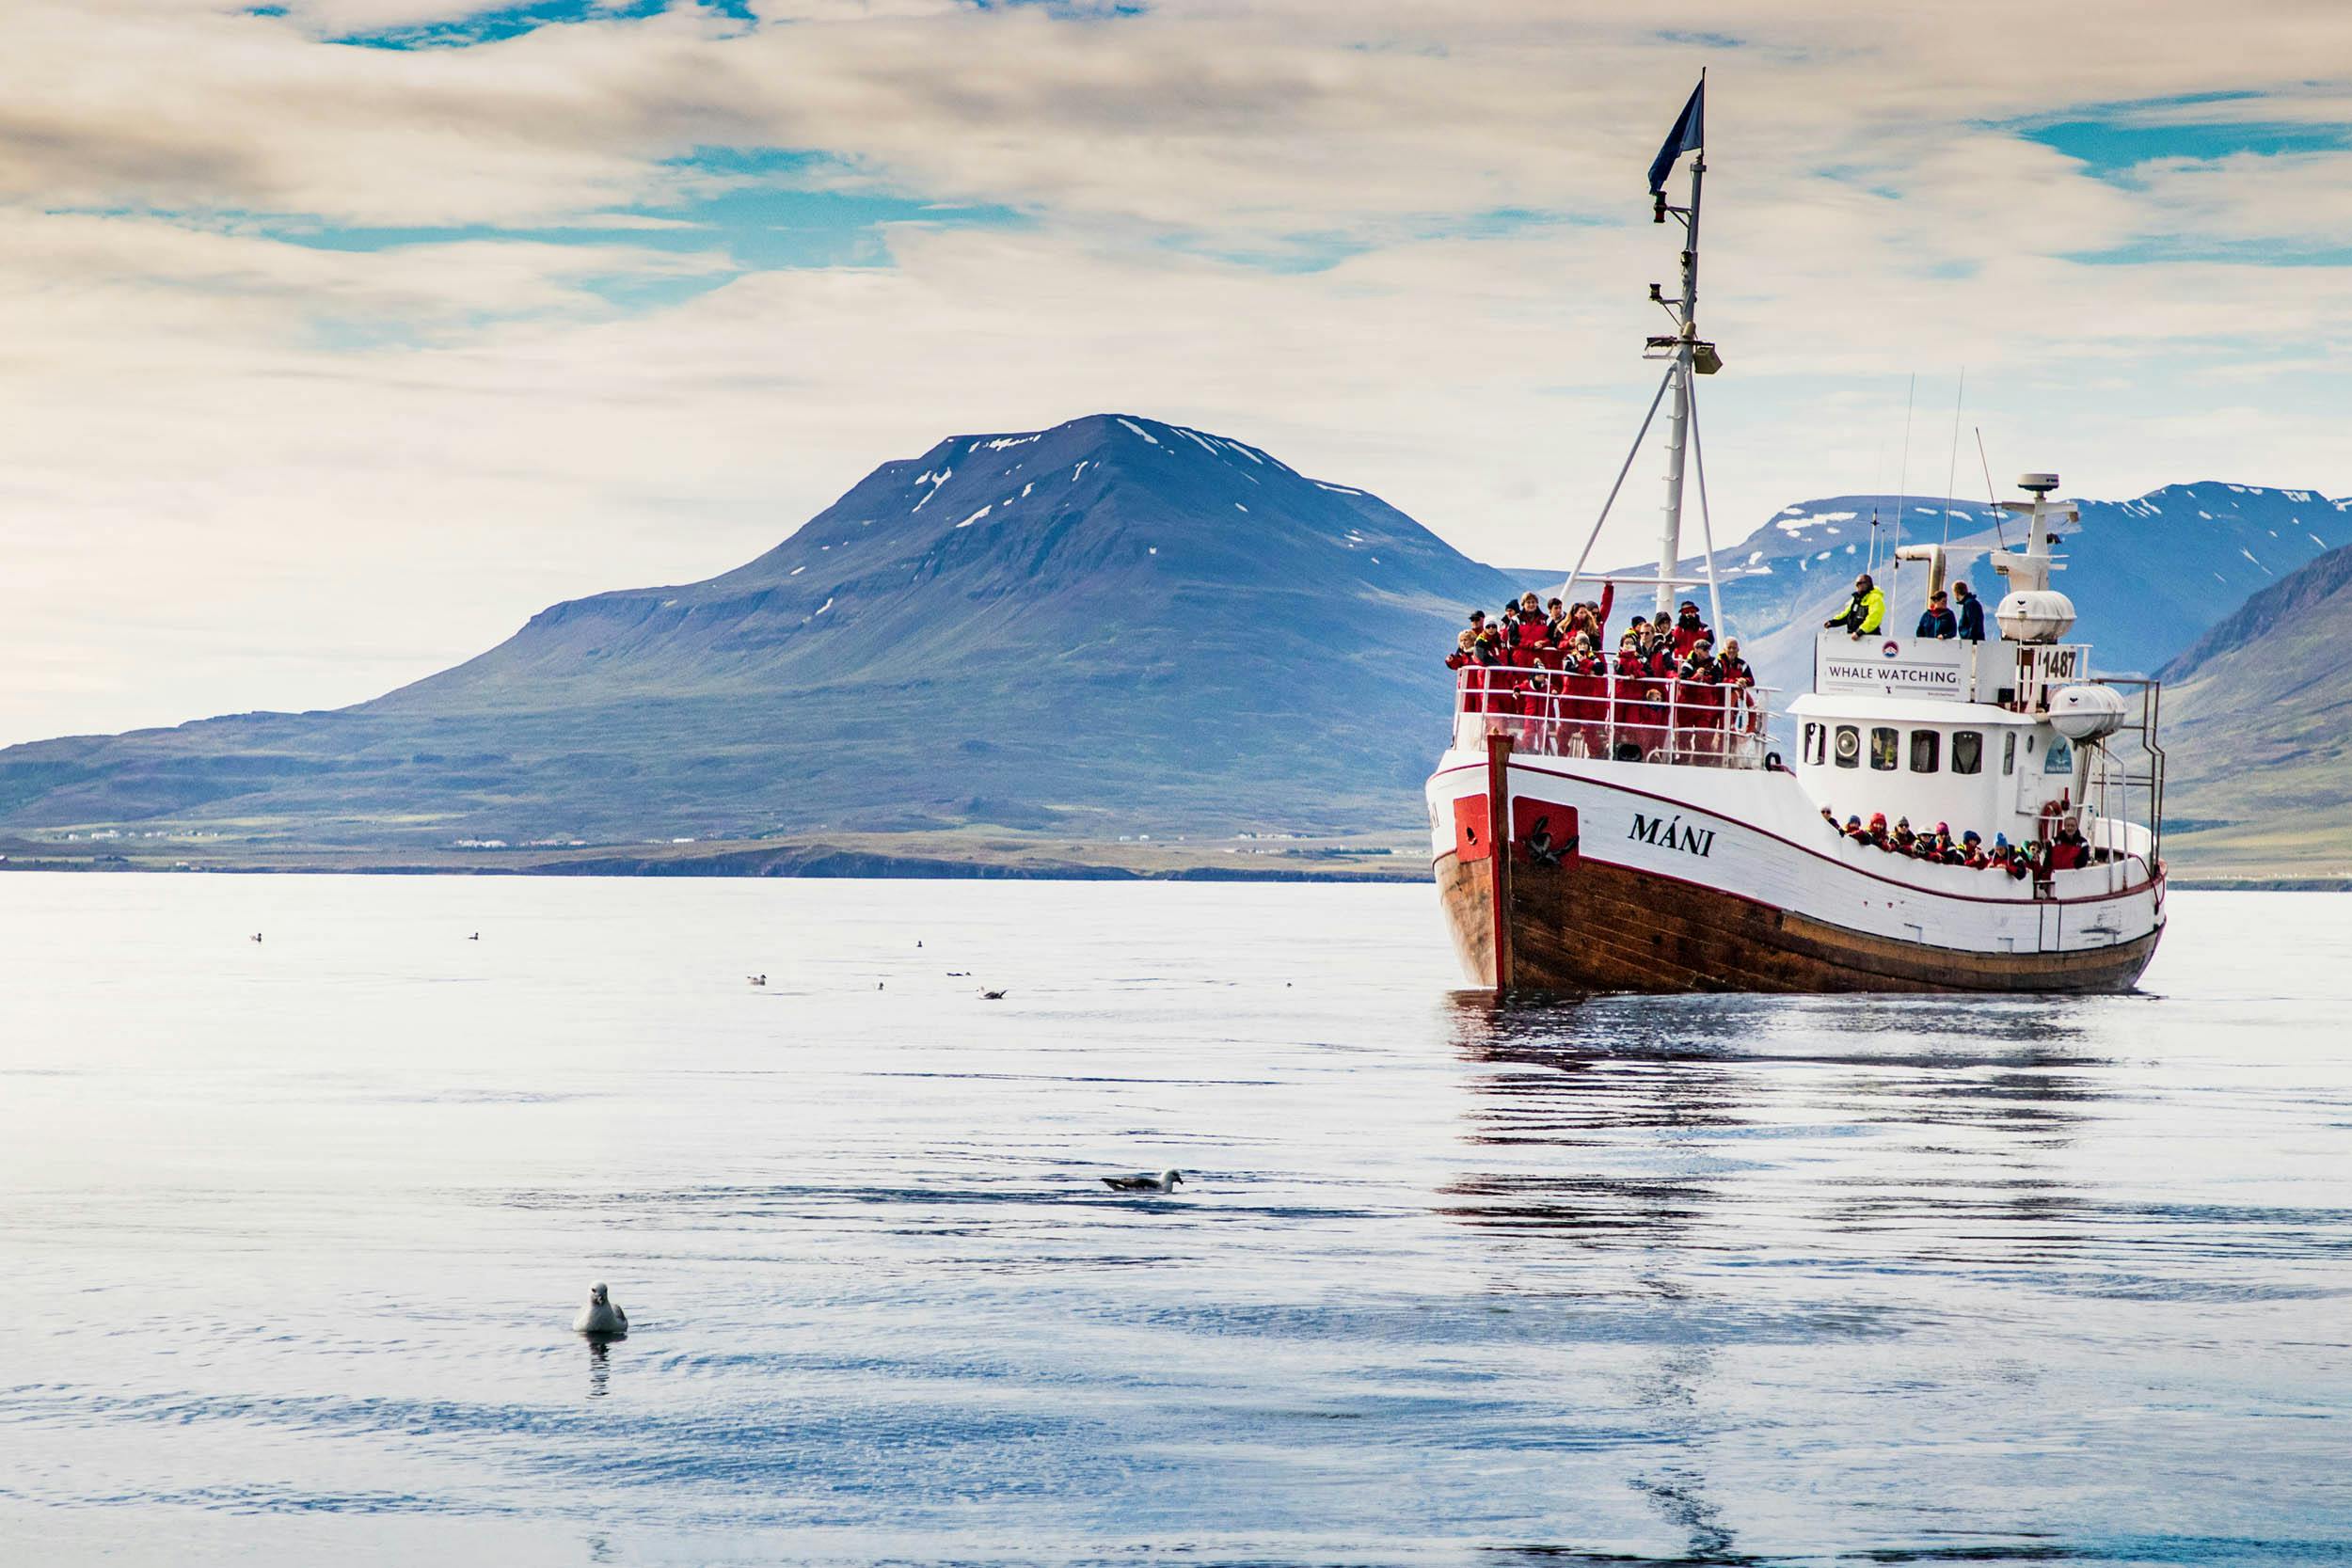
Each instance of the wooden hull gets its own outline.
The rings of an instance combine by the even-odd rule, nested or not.
[[[2131,990],[2153,953],[2158,932],[2094,952],[1990,955],[1921,945],[1837,927],[1728,894],[1652,879],[1638,871],[1590,860],[1509,864],[1499,926],[1493,857],[1465,863],[1450,851],[1436,863],[1437,883],[1464,972],[1477,984],[1496,988],[1498,948],[1509,955],[1500,990],[1562,993],[1740,991],[1779,992],[2114,992]]]

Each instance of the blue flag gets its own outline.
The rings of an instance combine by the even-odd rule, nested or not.
[[[1665,182],[1680,153],[1701,150],[1703,142],[1704,75],[1688,101],[1649,168],[1649,188],[1653,195],[1662,194]]]

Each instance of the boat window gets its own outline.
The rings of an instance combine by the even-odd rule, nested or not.
[[[1890,727],[1873,727],[1870,737],[1870,767],[1878,770],[1894,770],[1899,767],[1899,731]]]
[[[1810,766],[1820,766],[1825,761],[1826,727],[1817,722],[1808,721],[1804,727],[1804,761]]]
[[[1975,775],[1981,771],[1982,736],[1980,732],[1972,730],[1961,730],[1954,733],[1950,752],[1950,768],[1955,774]]]
[[[1920,773],[1931,773],[1937,770],[1940,741],[1940,733],[1933,730],[1913,730],[1910,736],[1910,770]]]
[[[1836,739],[1836,765],[1841,768],[1851,768],[1859,766],[1861,745],[1858,728],[1851,725],[1837,726]]]
[[[2005,733],[2004,737],[2002,773],[2005,777],[2013,774],[2015,770],[2017,745],[2017,734],[2013,730]]]

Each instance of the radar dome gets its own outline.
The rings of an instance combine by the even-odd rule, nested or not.
[[[2070,630],[2075,620],[2075,609],[2067,595],[2053,589],[2013,591],[2001,600],[1995,610],[1995,619],[2003,637],[2011,641],[2029,643],[2051,643]]]

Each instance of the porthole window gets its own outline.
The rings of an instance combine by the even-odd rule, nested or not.
[[[1852,768],[1859,767],[1861,746],[1859,731],[1856,726],[1841,725],[1836,731],[1835,754],[1836,765],[1840,768]]]
[[[1895,770],[1899,768],[1899,731],[1891,727],[1873,727],[1870,736],[1870,767],[1877,770]]]
[[[1913,730],[1910,735],[1910,770],[1916,773],[1933,773],[1939,768],[1940,733],[1935,730]]]
[[[1981,771],[1982,734],[1970,729],[1954,732],[1950,751],[1950,768],[1955,774],[1975,775]]]

